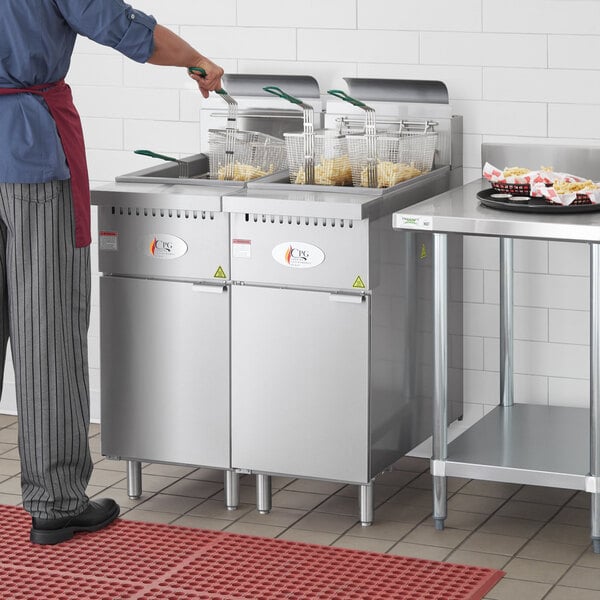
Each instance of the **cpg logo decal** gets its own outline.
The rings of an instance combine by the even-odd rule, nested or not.
[[[287,267],[296,268],[311,268],[320,265],[325,259],[325,255],[321,249],[313,245],[300,242],[285,242],[273,248],[272,255],[275,261]]]
[[[178,258],[186,254],[188,247],[185,241],[175,236],[168,234],[156,234],[151,239],[149,245],[149,252],[152,257],[160,259],[173,259]]]

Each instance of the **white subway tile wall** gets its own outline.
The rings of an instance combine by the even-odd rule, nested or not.
[[[344,86],[343,76],[436,79],[446,82],[454,112],[464,116],[464,172],[466,181],[480,177],[480,143],[489,141],[600,145],[600,2],[561,0],[483,0],[399,2],[395,0],[306,0],[301,4],[287,0],[222,0],[213,3],[194,0],[129,0],[135,7],[150,13],[230,72],[313,74],[323,90]],[[133,154],[133,149],[146,147],[178,156],[203,150],[207,126],[200,123],[202,99],[182,69],[135,64],[110,49],[79,38],[68,79],[84,124],[92,184],[112,181],[116,175],[154,164],[148,159]],[[585,406],[588,398],[588,252],[584,245],[515,242],[515,394],[519,402]],[[488,238],[467,238],[464,243],[465,400],[467,425],[481,417],[499,399],[498,346],[498,241]],[[90,358],[93,419],[99,419],[99,347],[97,249],[94,241],[92,248],[94,275],[94,302],[90,332]],[[14,404],[14,378],[8,369],[2,409],[11,411]]]

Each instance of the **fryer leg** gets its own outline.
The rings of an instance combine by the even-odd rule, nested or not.
[[[373,481],[372,481],[365,485],[360,485],[359,499],[360,507],[360,521],[362,526],[370,526],[373,521]]]
[[[239,505],[239,474],[233,470],[230,469],[225,471],[225,490],[226,506],[228,510],[236,510]]]
[[[139,499],[142,493],[141,478],[141,462],[139,461],[127,460],[127,486],[129,499]]]
[[[256,487],[257,509],[260,514],[268,514],[271,510],[272,506],[271,489],[271,478],[269,475],[261,474],[256,474]]]

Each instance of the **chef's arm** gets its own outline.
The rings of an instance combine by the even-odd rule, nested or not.
[[[195,74],[190,75],[197,83],[204,97],[208,97],[208,92],[222,88],[221,77],[224,73],[223,69],[198,52],[184,40],[164,26],[157,24],[154,30],[154,50],[147,62],[157,65],[188,67],[202,67],[206,72],[206,77],[201,77]]]

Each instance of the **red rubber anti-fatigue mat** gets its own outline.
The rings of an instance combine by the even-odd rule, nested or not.
[[[0,506],[0,599],[5,600],[376,600],[480,600],[504,574],[497,570],[309,544],[174,526],[119,520],[104,530],[93,534],[78,534],[71,540],[55,546],[40,546],[29,543],[30,518],[21,508]]]

